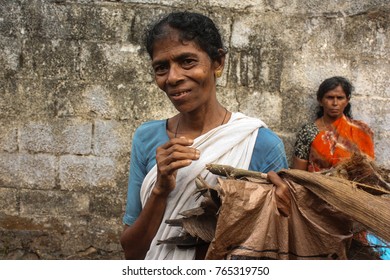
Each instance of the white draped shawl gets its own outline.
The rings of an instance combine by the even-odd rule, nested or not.
[[[194,259],[195,255],[195,249],[180,249],[173,245],[157,244],[157,240],[164,240],[170,237],[180,235],[180,227],[172,227],[167,225],[164,221],[168,219],[175,219],[180,217],[180,213],[184,211],[198,206],[201,201],[195,201],[195,197],[193,194],[196,189],[195,182],[196,177],[200,174],[210,185],[215,185],[217,176],[211,173],[205,168],[206,164],[212,163],[225,164],[239,168],[247,169],[250,163],[259,128],[266,125],[258,119],[252,118],[240,113],[233,113],[229,122],[210,131],[194,140],[193,147],[197,148],[200,152],[200,159],[192,162],[190,166],[180,169],[177,174],[176,188],[170,193],[162,222],[145,258],[154,260],[163,259]],[[155,165],[145,178],[142,185],[140,195],[143,208],[155,184],[157,175],[157,168]]]

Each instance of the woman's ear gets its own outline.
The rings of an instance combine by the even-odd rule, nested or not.
[[[221,76],[224,68],[225,60],[226,57],[225,52],[223,49],[219,49],[218,51],[219,53],[219,57],[214,61],[214,65],[216,76],[219,77]]]

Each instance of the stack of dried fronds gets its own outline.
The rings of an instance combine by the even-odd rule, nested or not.
[[[220,208],[221,202],[219,196],[219,190],[207,185],[202,178],[197,178],[196,183],[199,189],[198,193],[196,195],[198,200],[202,195],[203,199],[199,207],[187,210],[179,214],[182,216],[176,219],[164,221],[171,226],[178,226],[183,228],[183,234],[179,236],[175,236],[165,240],[158,241],[158,244],[173,244],[180,247],[190,247],[208,244],[213,240],[215,233],[215,229],[217,221],[219,206]]]
[[[291,169],[281,171],[277,174],[286,181],[303,186],[328,204],[388,242],[390,242],[390,196],[389,171],[376,166],[375,163],[360,155],[355,155],[349,160],[326,172],[318,173],[311,173],[306,171]],[[184,213],[182,217],[176,220],[166,222],[170,224],[183,227],[185,234],[180,237],[175,237],[160,242],[180,245],[181,240],[186,240],[185,244],[192,246],[201,243],[210,243],[214,237],[221,201],[219,195],[224,192],[217,186],[209,186],[199,177],[197,183],[199,190],[198,196],[203,195],[202,205],[196,209],[191,209]],[[220,165],[210,165],[206,167],[213,173],[230,179],[265,178],[266,174]]]
[[[280,176],[288,180],[291,180],[305,187],[322,199],[343,213],[349,216],[354,220],[360,223],[377,235],[385,240],[390,241],[390,197],[386,197],[390,192],[385,190],[364,184],[351,181],[345,179],[327,176],[316,173],[310,173],[300,170],[290,169],[280,173]],[[375,191],[376,195],[368,193]]]
[[[350,158],[345,160],[335,167],[322,173],[334,177],[338,177],[346,179],[357,183],[361,183],[364,190],[370,193],[375,194],[381,194],[385,191],[390,191],[390,170],[385,169],[377,166],[375,162],[370,160],[363,155],[359,154],[355,154]]]

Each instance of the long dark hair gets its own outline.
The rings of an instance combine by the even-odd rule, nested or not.
[[[153,57],[153,45],[156,40],[166,36],[166,26],[176,29],[179,32],[180,40],[185,41],[194,41],[201,49],[207,53],[210,58],[214,61],[218,60],[228,52],[225,49],[218,29],[212,20],[206,16],[198,13],[188,12],[174,12],[169,14],[150,27],[147,31],[145,41],[146,50],[151,58]],[[224,52],[220,52],[221,48]]]
[[[317,101],[321,101],[325,94],[339,86],[341,86],[348,99],[350,99],[352,93],[353,87],[349,80],[343,77],[339,76],[335,76],[325,80],[321,83],[317,92]],[[352,119],[352,114],[351,105],[352,104],[348,103],[343,112],[347,117]],[[324,112],[323,107],[319,106],[319,108],[317,112],[317,118],[321,118],[324,114]]]

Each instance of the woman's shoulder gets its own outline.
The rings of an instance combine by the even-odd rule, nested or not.
[[[144,135],[147,134],[154,134],[159,131],[161,130],[165,131],[166,127],[166,120],[152,120],[143,123],[136,129],[136,133]]]
[[[147,121],[141,124],[137,129],[138,130],[148,130],[152,128],[157,128],[164,127],[165,129],[166,120],[150,120],[152,121]]]
[[[373,132],[369,125],[364,122],[365,121],[358,120],[347,118],[348,122],[353,125],[359,128],[364,131],[371,136],[373,136]]]
[[[250,168],[252,170],[257,170],[263,172],[267,172],[271,170],[278,171],[283,168],[287,168],[288,166],[283,142],[279,136],[275,132],[270,129],[266,127],[259,127],[258,133],[253,152]]]
[[[281,141],[280,137],[272,130],[270,128],[266,127],[260,127],[259,130],[257,138],[261,138],[262,140],[260,141],[265,142],[274,143],[279,142]]]
[[[300,130],[310,131],[317,130],[318,130],[318,128],[315,122],[308,122],[310,123],[306,123],[301,126]]]
[[[296,149],[300,146],[309,147],[314,139],[318,135],[320,131],[317,126],[314,122],[310,122],[312,123],[307,123],[301,126],[296,136],[295,149]]]
[[[260,127],[258,131],[257,138],[255,144],[255,150],[262,151],[263,154],[268,154],[270,150],[271,151],[277,149],[275,150],[280,150],[280,149],[284,151],[284,144],[282,140],[274,131],[269,128],[265,127]]]
[[[163,138],[165,139],[167,137],[166,132],[166,120],[151,120],[153,121],[148,121],[141,124],[136,130],[134,134],[134,139],[132,140],[143,142],[147,141],[148,142],[152,141],[154,139],[159,139]]]
[[[307,123],[302,126],[301,127],[296,136],[296,138],[294,146],[294,156],[300,159],[304,160],[308,160],[309,158],[311,144],[318,134],[319,130],[317,126],[314,122],[310,123]]]
[[[319,132],[319,130],[315,122],[309,122],[311,123],[306,123],[302,125],[298,131],[297,135],[306,136],[304,135],[311,137],[316,136]]]

